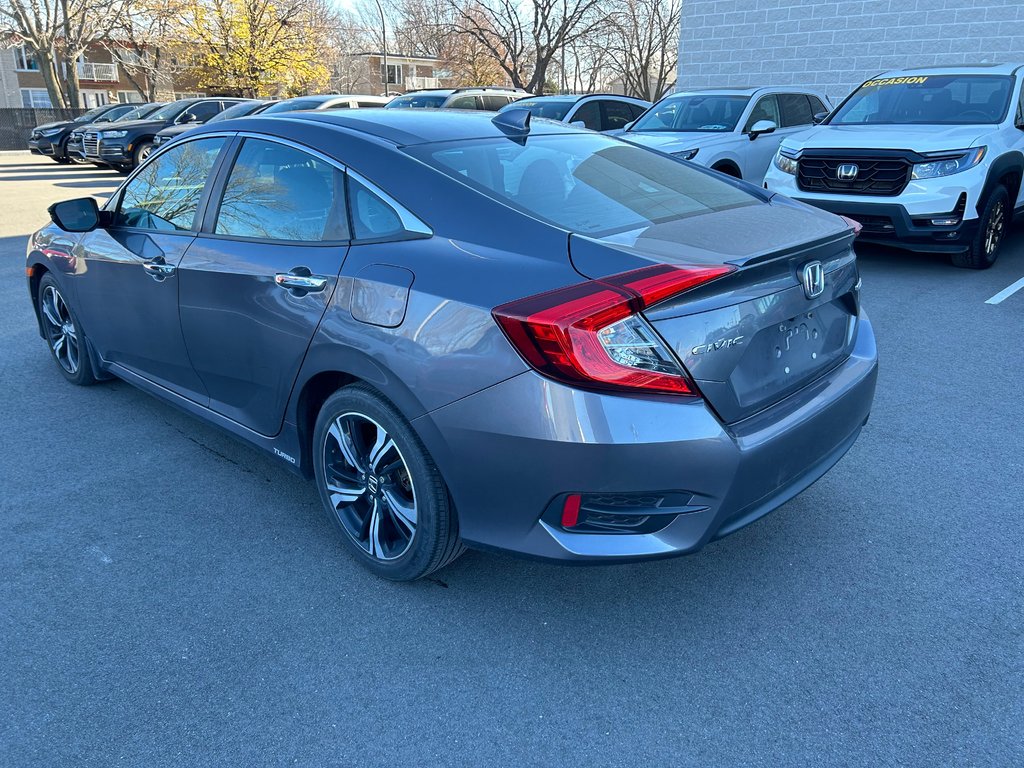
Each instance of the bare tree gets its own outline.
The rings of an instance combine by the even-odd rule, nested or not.
[[[168,81],[168,51],[174,41],[180,42],[182,35],[182,15],[186,8],[185,0],[135,0],[124,8],[104,45],[138,93],[147,101],[156,101],[158,92],[163,87],[166,91],[172,85]]]
[[[6,35],[20,41],[35,57],[52,103],[56,107],[77,108],[79,104],[79,80],[77,66],[78,59],[88,48],[107,37],[128,0],[0,0],[0,22]]]
[[[446,0],[454,13],[454,30],[477,41],[489,55],[495,59],[514,85],[535,93],[542,93],[548,78],[548,70],[564,48],[591,34],[606,22],[601,10],[601,0],[462,0]]]
[[[621,80],[625,94],[656,102],[675,85],[678,54],[678,41],[682,0],[622,0],[617,4],[617,9],[609,16],[606,48],[608,55],[607,67]]]

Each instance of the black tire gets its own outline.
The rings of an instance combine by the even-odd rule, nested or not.
[[[51,158],[59,164],[70,164],[71,160],[67,152],[67,142],[66,140],[54,148],[54,154]]]
[[[71,162],[69,158],[65,156],[59,157],[55,155],[50,157],[57,163],[63,165],[68,164]]]
[[[742,179],[740,172],[734,167],[727,164],[714,166],[711,169],[736,179]]]
[[[978,231],[965,252],[955,254],[951,256],[952,263],[957,267],[975,269],[986,269],[992,266],[997,259],[1012,216],[1008,192],[1005,186],[997,185],[990,193],[980,213]]]
[[[51,355],[64,378],[75,385],[88,386],[98,382],[87,349],[86,338],[76,315],[64,295],[60,287],[51,275],[47,274],[40,279],[37,297],[41,324]]]
[[[133,155],[133,161],[130,170],[138,167],[152,152],[155,146],[150,142],[141,142],[135,149]]]
[[[312,448],[316,483],[326,512],[339,529],[347,546],[364,566],[383,578],[396,581],[414,581],[448,564],[465,551],[459,539],[457,517],[448,491],[438,469],[417,435],[393,405],[368,386],[357,384],[340,389],[324,402],[317,419]]]

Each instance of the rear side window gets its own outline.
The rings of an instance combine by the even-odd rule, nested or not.
[[[403,235],[405,231],[401,216],[396,208],[355,178],[349,177],[349,188],[353,233],[356,240],[376,240],[392,238]]]
[[[138,228],[154,231],[190,231],[193,227],[206,181],[226,140],[220,136],[188,142],[175,146],[148,163],[126,184],[115,217],[115,226]]]
[[[480,97],[485,110],[497,111],[506,106],[510,103],[510,99],[506,96],[489,94],[485,94]]]
[[[779,94],[778,99],[782,121],[780,127],[792,127],[812,124],[812,118],[813,114],[808,96],[801,94]]]
[[[472,95],[454,96],[447,105],[448,108],[456,109],[473,110],[478,109],[476,97]]]
[[[258,139],[246,139],[231,170],[220,204],[215,230],[217,234],[248,238],[308,242],[348,240],[344,178],[343,172],[307,153],[289,146]]]
[[[621,129],[634,119],[633,114],[626,103],[613,100],[606,100],[602,102],[604,110],[603,130],[610,130]]]

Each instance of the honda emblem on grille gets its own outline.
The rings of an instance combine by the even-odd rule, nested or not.
[[[843,163],[838,166],[836,173],[837,180],[844,181],[851,181],[856,179],[859,172],[859,168],[856,164],[850,163]]]
[[[807,263],[802,269],[801,274],[801,278],[806,298],[812,299],[822,294],[825,287],[825,274],[820,260]]]

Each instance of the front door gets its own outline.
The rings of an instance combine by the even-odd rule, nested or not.
[[[311,340],[335,288],[349,240],[343,171],[326,161],[293,146],[264,139],[246,138],[242,143],[214,211],[207,218],[212,219],[187,252],[179,268],[181,324],[190,359],[210,395],[210,408],[262,434],[274,435],[281,429],[286,403]]]
[[[217,136],[185,143],[166,151],[127,182],[115,204],[113,225],[86,235],[77,248],[85,263],[77,284],[83,325],[102,358],[197,402],[206,403],[206,391],[188,359],[178,317],[178,266],[194,239],[198,213],[208,179],[226,140]]]

